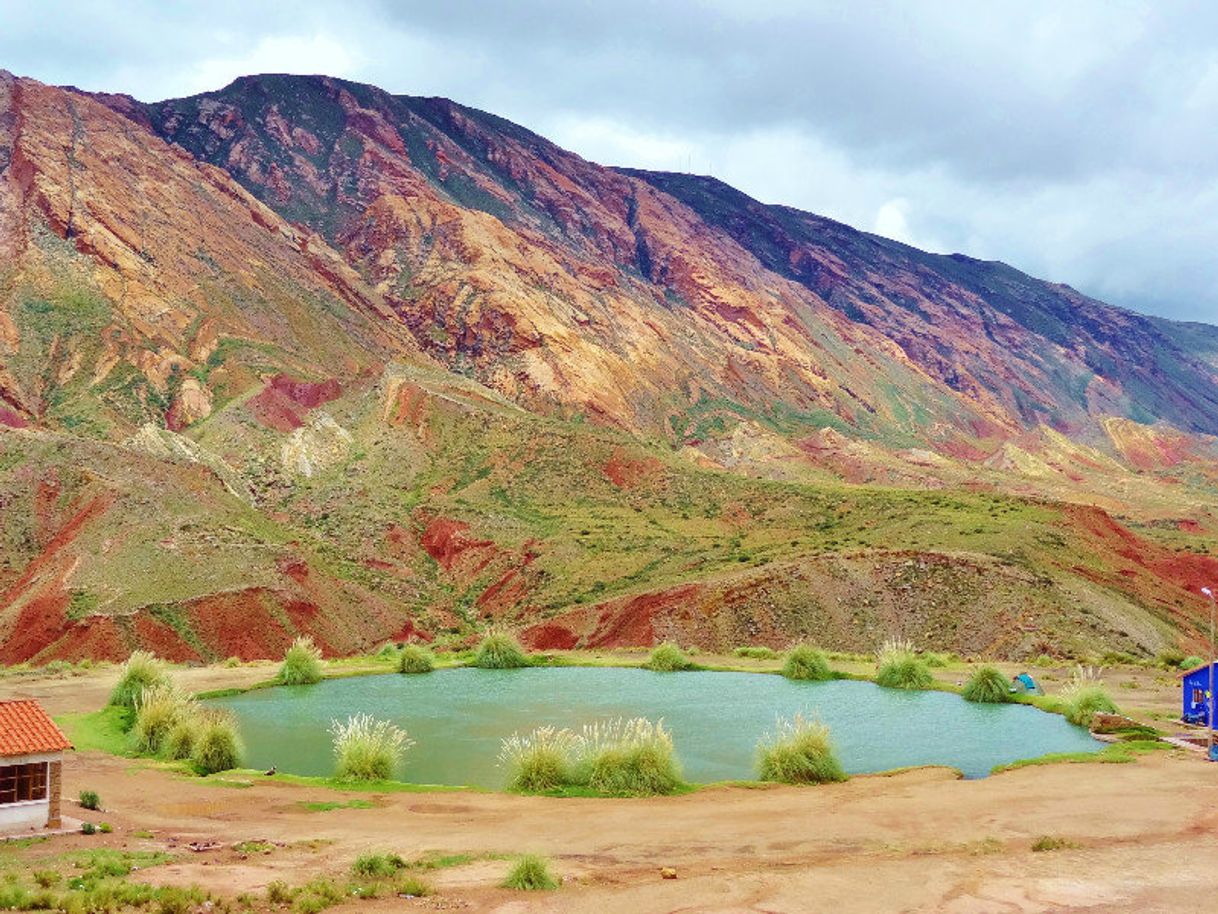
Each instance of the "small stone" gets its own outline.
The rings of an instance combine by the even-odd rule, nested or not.
[[[660,874],[663,879],[677,879],[677,872],[674,868],[668,867],[664,867],[660,869]]]

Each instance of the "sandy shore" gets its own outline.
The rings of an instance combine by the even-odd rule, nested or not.
[[[472,792],[355,794],[249,778],[229,778],[223,787],[137,761],[81,752],[65,768],[65,796],[90,788],[103,796],[105,813],[86,816],[115,826],[113,835],[53,839],[68,845],[179,850],[176,862],[147,870],[140,878],[164,884],[196,884],[228,896],[262,889],[275,878],[299,884],[322,872],[342,877],[360,851],[393,851],[410,860],[431,853],[473,855],[474,861],[424,874],[438,892],[430,898],[351,901],[339,910],[383,911],[426,910],[593,912],[811,912],[1177,911],[1204,906],[1218,896],[1218,768],[1195,754],[1173,749],[1128,764],[1042,765],[970,782],[938,768],[856,779],[844,784],[813,788],[713,788],[685,796],[647,800],[555,799]],[[54,712],[96,709],[105,698],[111,673],[72,678],[0,682],[0,694],[36,694]],[[524,851],[546,853],[565,882],[558,892],[522,894],[496,887],[508,865],[500,856]],[[185,670],[181,679],[194,690],[265,679],[269,668]],[[373,807],[309,811],[306,802],[368,800]],[[271,851],[242,856],[231,845],[248,839],[272,842]],[[1032,844],[1045,834],[1070,842],[1064,849],[1034,853]],[[219,850],[195,853],[183,848],[190,841],[220,841]],[[679,878],[662,880],[660,867],[674,867]]]

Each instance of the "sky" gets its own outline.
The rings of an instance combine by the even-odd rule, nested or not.
[[[0,67],[50,83],[127,93],[148,101],[220,88],[239,75],[270,72],[319,73],[369,82],[395,93],[444,96],[507,117],[598,163],[711,174],[763,201],[796,206],[930,250],[997,259],[1128,308],[1182,319],[1218,322],[1218,3],[1029,0],[868,2],[569,0],[422,0],[165,3],[158,0],[0,0]]]

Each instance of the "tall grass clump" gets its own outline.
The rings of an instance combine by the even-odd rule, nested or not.
[[[736,647],[733,652],[735,656],[744,658],[764,660],[771,660],[776,659],[780,656],[777,652],[767,646],[761,646],[748,645]]]
[[[825,681],[833,678],[833,673],[829,666],[825,653],[807,644],[799,644],[791,650],[783,666],[782,674],[789,679],[811,681]]]
[[[760,780],[790,784],[815,784],[844,781],[847,776],[838,759],[830,737],[829,728],[821,722],[809,720],[798,714],[792,719],[778,719],[774,730],[762,738],[757,747],[757,769]]]
[[[966,701],[981,703],[1007,703],[1011,697],[1010,688],[1007,678],[1002,672],[992,665],[983,665],[974,671],[962,689],[961,695]]]
[[[350,716],[346,724],[334,719],[330,728],[336,760],[335,776],[340,780],[353,781],[375,781],[391,779],[402,756],[414,743],[405,732],[388,721],[374,719],[368,713]]]
[[[532,854],[519,856],[501,885],[507,888],[528,891],[552,890],[559,888],[559,882],[551,873],[548,862],[544,857]]]
[[[626,720],[621,718],[584,725],[579,732],[543,726],[524,736],[516,734],[503,741],[499,761],[509,772],[509,787],[524,792],[542,792],[571,787],[585,788],[598,793],[616,795],[647,796],[673,793],[682,785],[680,768],[670,733],[661,721],[655,722],[642,718]]]
[[[318,683],[322,678],[323,673],[321,652],[309,636],[297,637],[286,651],[277,678],[280,683],[287,685],[301,685]]]
[[[158,755],[166,746],[170,735],[178,725],[184,723],[198,711],[195,702],[170,682],[145,690],[137,700],[134,721],[131,732],[132,748],[140,755]]]
[[[584,726],[581,736],[581,755],[576,764],[576,779],[596,792],[618,795],[645,796],[673,793],[681,784],[681,773],[670,731],[665,728],[662,720],[655,722],[643,718],[619,719]]]
[[[482,641],[477,650],[474,661],[474,666],[485,669],[511,669],[530,666],[527,655],[517,640],[507,633],[491,633]]]
[[[917,656],[910,641],[890,640],[884,644],[877,658],[877,668],[876,683],[884,687],[911,690],[929,688],[933,683],[933,677],[927,664]]]
[[[1062,712],[1068,721],[1079,726],[1090,727],[1097,713],[1118,713],[1118,708],[1100,681],[1097,671],[1078,667],[1061,693],[1063,703]]]
[[[649,670],[661,672],[672,672],[689,670],[693,665],[684,652],[675,644],[667,642],[659,645],[653,649],[645,666]]]
[[[194,719],[195,728],[191,742],[191,762],[199,773],[206,775],[239,767],[241,763],[242,747],[236,723],[231,715],[216,709],[205,709],[197,714]]]
[[[398,672],[405,674],[417,674],[428,673],[434,670],[435,664],[435,658],[431,651],[420,645],[409,643],[404,645],[398,656]]]
[[[134,709],[145,692],[161,687],[167,687],[171,684],[165,664],[148,651],[135,651],[130,656],[121,669],[120,677],[109,698],[109,705]]]
[[[503,740],[499,756],[499,764],[509,770],[508,789],[528,793],[541,793],[560,788],[573,782],[573,766],[579,740],[573,731],[546,726],[541,727],[526,735],[515,734]]]

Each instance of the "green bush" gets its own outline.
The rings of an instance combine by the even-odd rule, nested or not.
[[[196,715],[190,715],[176,721],[166,737],[163,744],[164,753],[168,758],[176,760],[186,760],[191,758],[198,735],[199,725]]]
[[[196,770],[205,775],[240,767],[242,749],[235,720],[229,715],[212,709],[196,714],[196,729],[190,758]]]
[[[391,876],[406,867],[406,863],[399,855],[384,853],[366,853],[358,856],[351,867],[354,875],[367,878],[383,878]]]
[[[287,650],[277,677],[279,682],[286,685],[304,685],[318,683],[323,678],[322,654],[309,636],[298,637]]]
[[[568,729],[540,728],[525,736],[516,735],[504,740],[499,758],[501,764],[509,768],[509,788],[525,792],[542,792],[569,787],[581,787],[603,794],[640,796],[674,793],[682,784],[680,770],[670,734],[662,724],[639,718],[631,720],[617,719],[584,726],[578,734]]]
[[[83,822],[81,825],[81,832],[85,835],[92,835],[96,833],[97,829],[93,823],[89,822]]]
[[[401,879],[396,888],[396,892],[400,897],[413,898],[421,898],[430,896],[433,892],[432,886],[414,874]]]
[[[736,648],[733,652],[735,656],[753,659],[771,660],[776,659],[780,656],[776,651],[766,646],[741,646]]]
[[[507,888],[518,890],[533,891],[558,889],[559,881],[551,874],[548,861],[541,856],[529,854],[518,857],[501,885]]]
[[[757,747],[757,769],[760,780],[790,784],[814,784],[843,781],[848,778],[836,755],[827,726],[822,723],[808,720],[797,714],[793,719],[779,719],[774,731],[762,738]]]
[[[284,905],[291,902],[294,894],[291,888],[282,880],[275,880],[268,884],[266,891],[267,899],[268,903],[275,905]]]
[[[670,732],[660,722],[656,723],[643,718],[624,721],[620,719],[584,728],[580,757],[576,763],[576,780],[597,792],[615,795],[647,796],[673,793],[681,784],[681,774]]]
[[[1186,656],[1182,650],[1176,647],[1169,647],[1160,651],[1156,656],[1156,662],[1161,666],[1171,669],[1177,669],[1181,667],[1186,658]]]
[[[376,720],[367,714],[351,715],[345,724],[334,720],[330,729],[336,761],[336,777],[341,780],[356,781],[375,781],[391,779],[402,756],[413,744],[405,732],[388,721]]]
[[[1071,689],[1063,696],[1065,700],[1064,713],[1067,720],[1079,726],[1090,727],[1096,713],[1118,713],[1118,709],[1104,688],[1098,684],[1084,684]]]
[[[576,738],[570,730],[542,727],[527,735],[514,734],[503,741],[499,757],[500,765],[509,769],[508,789],[528,793],[541,793],[559,788],[573,782],[572,769]]]
[[[131,735],[132,746],[135,752],[144,755],[159,755],[165,746],[168,736],[178,723],[187,719],[194,713],[194,703],[182,692],[172,685],[161,685],[146,690],[137,701]]]
[[[401,650],[398,660],[398,671],[404,674],[421,674],[433,671],[435,666],[435,658],[431,651],[421,645],[413,644],[405,644]]]
[[[782,670],[782,674],[789,679],[807,681],[825,681],[833,678],[833,673],[829,666],[825,653],[807,644],[800,644],[793,648],[788,655]]]
[[[526,667],[530,665],[527,655],[514,637],[505,633],[491,633],[484,638],[477,650],[474,660],[474,666],[485,669],[510,669]]]
[[[663,643],[653,649],[645,666],[648,670],[663,672],[671,672],[688,670],[692,666],[691,662],[678,646],[672,643]]]
[[[110,705],[134,709],[144,693],[158,688],[169,687],[171,683],[164,663],[149,652],[135,650],[121,668],[119,680],[112,691],[109,700]]]
[[[1203,665],[1205,661],[1202,657],[1195,655],[1190,655],[1182,660],[1179,665],[1179,668],[1183,670],[1192,670]]]
[[[960,693],[965,700],[980,703],[999,703],[1008,702],[1011,697],[1010,688],[1007,678],[1002,672],[992,665],[984,665],[974,671]]]
[[[884,687],[911,690],[929,688],[933,683],[933,677],[927,664],[918,656],[907,642],[886,642],[877,659],[877,668],[876,683]]]
[[[89,810],[97,811],[101,809],[101,803],[100,798],[97,792],[92,790],[82,790],[79,795],[79,802],[82,808]]]
[[[928,667],[937,668],[942,668],[947,666],[951,661],[951,655],[937,652],[925,651],[920,655],[922,660],[926,663]]]

